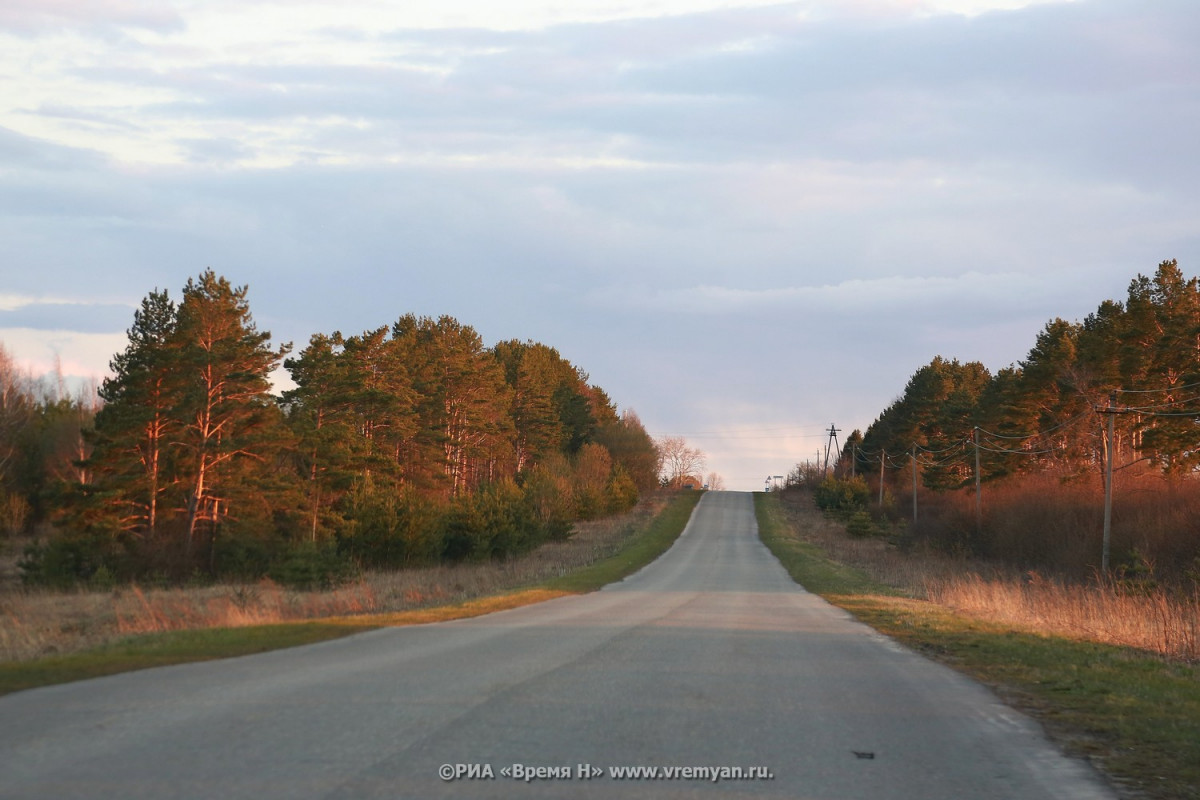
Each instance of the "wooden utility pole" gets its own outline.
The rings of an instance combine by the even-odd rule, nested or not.
[[[1115,415],[1119,413],[1116,407],[1116,391],[1110,392],[1108,408],[1097,409],[1100,413],[1107,414],[1107,422],[1104,515],[1102,549],[1102,572],[1107,574],[1109,570],[1110,556],[1112,501],[1113,475],[1113,466],[1115,451]]]
[[[982,524],[981,483],[980,451],[979,436],[979,427],[975,426],[973,432],[975,463],[974,469],[975,487],[975,502],[976,530],[977,536],[981,534]]]
[[[884,475],[886,451],[881,450],[880,457],[879,493],[879,505],[882,509],[884,501]]]
[[[914,442],[912,446],[912,452],[911,456],[912,462],[912,515],[914,523],[918,520],[917,492],[918,481],[917,474],[917,447]]]

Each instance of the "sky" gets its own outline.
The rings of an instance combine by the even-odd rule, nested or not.
[[[102,379],[143,296],[156,289],[179,290],[207,267],[244,286],[258,327],[301,349],[312,334],[376,329],[406,314],[454,316],[491,343],[518,338],[552,345],[656,435],[682,435],[731,489],[754,490],[821,452],[829,429],[865,429],[902,391],[911,374],[938,355],[1000,369],[1023,360],[1046,321],[1082,319],[1106,299],[1122,299],[1131,279],[1175,258],[1187,276],[1200,272],[1200,49],[1200,5],[1191,0],[818,0],[793,3],[724,0],[422,1],[348,0],[5,0],[0,6],[0,344],[30,371]]]

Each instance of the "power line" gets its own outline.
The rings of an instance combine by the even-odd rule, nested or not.
[[[1113,390],[1117,392],[1126,394],[1147,393],[1155,393],[1167,391],[1176,391],[1180,390],[1200,387],[1200,383],[1194,383],[1185,385],[1154,389],[1127,389],[1121,388]]]

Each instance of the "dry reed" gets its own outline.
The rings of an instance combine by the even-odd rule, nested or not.
[[[530,553],[498,562],[450,565],[391,572],[370,572],[339,588],[323,591],[301,591],[284,588],[266,579],[255,584],[229,584],[190,588],[150,589],[134,585],[103,592],[89,591],[61,592],[13,587],[0,589],[0,660],[16,661],[76,651],[114,641],[130,634],[195,628],[233,627],[331,617],[394,612],[464,601],[558,577],[611,555],[664,506],[667,498],[657,495],[647,499],[627,515],[579,524],[569,540],[548,543]]]

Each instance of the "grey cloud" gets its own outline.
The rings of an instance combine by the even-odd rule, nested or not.
[[[187,100],[146,108],[151,119],[299,121],[333,114],[367,122],[366,129],[324,129],[308,124],[299,136],[301,144],[357,153],[440,152],[448,155],[564,148],[588,153],[618,141],[620,156],[671,163],[760,162],[809,158],[860,160],[929,159],[949,164],[1026,159],[1043,169],[1181,186],[1200,177],[1200,163],[1191,158],[1191,134],[1200,122],[1200,57],[1190,43],[1200,31],[1200,11],[1184,2],[1131,3],[1127,0],[1099,0],[984,14],[973,18],[944,16],[884,22],[840,18],[804,23],[795,6],[553,28],[515,33],[472,30],[396,31],[379,38],[407,45],[411,52],[389,67],[221,65],[171,72],[111,68],[90,73],[113,81],[178,90]],[[411,68],[417,64],[444,66],[446,75]]]
[[[1196,86],[1200,81],[1200,60],[1189,43],[1200,29],[1200,9],[1185,3],[1130,3],[1122,0],[1045,6],[968,18],[942,16],[888,23],[835,20],[793,28],[757,50],[711,53],[649,65],[626,74],[626,85],[659,95],[704,98],[718,117],[725,99],[765,111],[775,124],[761,125],[760,114],[737,114],[717,125],[714,135],[699,125],[692,140],[696,149],[724,150],[725,143],[737,139],[771,156],[806,151],[847,158],[873,157],[959,159],[1032,156],[1045,162],[1086,160],[1088,168],[1122,162],[1129,136],[1108,137],[1106,128],[1151,123],[1144,106],[1159,108],[1158,124],[1168,131],[1159,135],[1182,160],[1187,142],[1170,131],[1194,130]],[[1127,38],[1122,34],[1132,27],[1138,35]]]
[[[94,126],[132,131],[144,130],[144,126],[133,123],[127,117],[112,113],[104,113],[89,109],[53,104],[43,104],[33,110],[25,113],[77,123],[83,126]]]
[[[12,170],[33,170],[55,172],[94,168],[103,164],[106,160],[93,153],[78,149],[53,144],[24,135],[0,125],[0,165]]]
[[[1188,44],[1200,30],[1200,9],[1185,1],[1092,0],[1030,7],[1015,11],[995,11],[972,17],[941,15],[890,20],[830,19],[773,30],[765,47],[741,51],[703,52],[686,59],[662,59],[633,75],[639,85],[662,92],[769,96],[785,99],[814,92],[842,92],[1001,87],[1037,93],[1111,91],[1146,85],[1194,85],[1200,70],[1200,58]]]
[[[0,27],[26,35],[68,30],[80,30],[105,38],[116,37],[123,28],[137,28],[163,32],[175,31],[184,27],[183,19],[178,13],[163,3],[128,0],[66,0],[62,2],[47,3],[43,0],[6,0],[0,7]]]
[[[180,139],[177,143],[186,149],[188,161],[194,164],[223,164],[232,162],[251,155],[251,149],[239,140],[230,138],[203,138],[199,139]]]
[[[123,329],[129,326],[133,316],[133,308],[127,305],[104,303],[78,303],[34,302],[9,310],[0,309],[0,328],[30,328],[40,330],[63,330],[90,333],[105,333]]]

